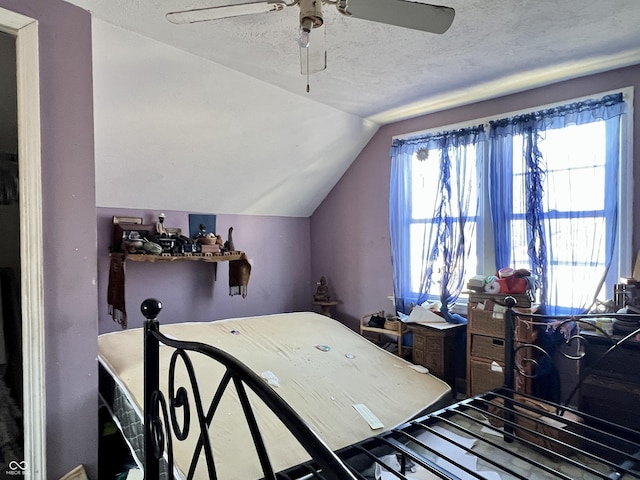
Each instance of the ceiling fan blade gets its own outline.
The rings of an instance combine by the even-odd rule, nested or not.
[[[449,7],[427,4],[404,0],[338,0],[336,6],[341,13],[358,18],[428,32],[441,34],[447,31],[453,21],[455,14],[455,10]]]
[[[284,1],[276,1],[271,0],[257,2],[215,7],[211,7],[166,13],[166,18],[171,22],[177,24],[195,23],[253,14],[277,11],[284,9],[287,5]]]

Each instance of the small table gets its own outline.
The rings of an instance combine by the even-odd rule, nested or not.
[[[327,316],[331,318],[333,318],[332,311],[332,307],[338,305],[339,302],[335,301],[315,301],[314,300],[313,305],[320,306],[321,308],[321,314]]]
[[[381,311],[365,314],[360,317],[360,334],[365,336],[365,332],[375,333],[377,336],[377,344],[381,343],[382,336],[391,336],[396,338],[397,344],[397,355],[403,358],[403,335],[408,332],[406,325],[397,319],[393,324],[395,328],[394,329],[386,328],[386,320],[385,322],[385,326],[379,327],[373,327],[368,325],[368,321],[373,315],[377,315],[383,318],[385,318],[384,310],[379,310]]]

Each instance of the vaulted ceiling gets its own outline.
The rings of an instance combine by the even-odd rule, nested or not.
[[[184,25],[171,24],[164,15],[169,12],[232,3],[219,0],[65,0],[91,12],[93,20],[97,206],[173,209],[219,213],[241,213],[265,215],[310,216],[381,124],[617,67],[640,63],[640,3],[636,0],[534,0],[451,0],[444,3],[457,11],[449,31],[438,35],[341,16],[329,4],[324,7],[328,69],[309,77],[310,91],[306,91],[307,78],[300,74],[299,49],[295,42],[298,32],[298,9]]]

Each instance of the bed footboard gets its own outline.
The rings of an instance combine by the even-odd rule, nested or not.
[[[230,385],[234,386],[238,395],[247,425],[251,433],[258,459],[265,479],[283,478],[275,472],[268,454],[267,447],[258,427],[256,416],[248,396],[248,391],[252,391],[284,424],[317,465],[314,469],[322,471],[322,477],[331,480],[347,480],[356,478],[351,471],[324,443],[298,414],[258,375],[226,352],[205,344],[171,339],[161,333],[157,317],[161,310],[161,303],[154,299],[147,299],[142,303],[141,310],[146,319],[144,325],[144,370],[145,478],[150,480],[159,478],[162,458],[166,455],[169,477],[173,479],[174,465],[174,441],[184,441],[191,434],[198,438],[186,476],[191,479],[203,456],[210,479],[217,479],[215,456],[211,445],[209,428],[223,395]],[[202,399],[193,367],[191,355],[204,355],[224,365],[225,373],[211,400]],[[168,399],[160,389],[159,366],[161,345],[173,348],[169,370]],[[175,370],[178,360],[187,369],[193,398],[189,398],[186,387],[175,385]],[[198,432],[189,432],[191,414],[197,416]]]
[[[519,311],[515,306],[516,300],[512,297],[505,297],[505,304],[508,308],[505,318],[505,355],[504,388],[515,390],[515,376],[520,376],[535,379],[539,376],[541,359],[545,358],[553,366],[558,359],[581,364],[574,370],[580,372],[577,379],[567,393],[556,402],[562,405],[575,404],[575,397],[588,377],[615,352],[622,351],[622,347],[635,340],[640,334],[640,326],[625,334],[615,336],[598,325],[598,321],[605,319],[611,322],[633,319],[633,323],[640,325],[639,314],[608,313],[568,315],[546,315]],[[562,348],[556,356],[545,347],[535,343],[516,342],[516,329],[523,324],[529,324],[529,330],[537,328],[548,332],[556,332],[562,339]],[[587,336],[586,331],[593,331],[599,340],[608,344],[607,348],[597,353],[591,351],[591,343],[594,339]],[[584,363],[588,355],[590,362]]]
[[[596,325],[593,319],[602,317],[619,318],[631,315],[613,314],[554,316],[522,313],[514,308],[515,300],[507,297],[504,303],[508,308],[505,318],[505,347],[504,384],[502,388],[466,399],[337,452],[338,456],[355,469],[366,474],[366,478],[413,479],[412,470],[427,470],[435,477],[445,479],[483,479],[487,478],[530,479],[560,479],[564,480],[640,478],[640,431],[624,426],[625,418],[613,423],[570,406],[574,397],[593,370],[621,346],[640,333],[640,328],[623,336],[613,337]],[[611,345],[589,362],[589,368],[582,368],[577,380],[561,403],[516,392],[516,377],[520,375],[535,379],[538,375],[542,357],[552,361],[554,355],[541,346],[513,341],[519,322],[529,322],[541,328],[561,332],[566,349],[558,356],[573,362],[581,362],[590,351],[589,339],[582,332],[580,325],[597,330]]]

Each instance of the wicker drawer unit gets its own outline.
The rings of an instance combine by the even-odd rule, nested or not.
[[[506,308],[502,304],[504,300],[504,295],[498,295],[479,293],[470,293],[468,310],[467,345],[467,395],[470,396],[485,392],[502,386],[504,382],[505,338],[505,322]],[[534,343],[538,332],[530,323],[516,319],[514,337],[516,342]],[[531,393],[531,380],[519,375],[514,375],[515,389],[524,393]],[[516,308],[531,309],[531,301],[527,295],[513,295],[517,301]]]
[[[431,327],[422,325],[410,324],[409,329],[413,334],[413,340],[412,357],[413,363],[424,366],[429,369],[430,373],[448,383],[455,390],[456,357],[455,346],[455,337],[460,328],[464,328],[464,325],[455,325],[445,324]]]

